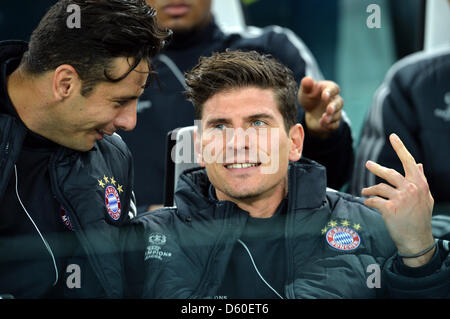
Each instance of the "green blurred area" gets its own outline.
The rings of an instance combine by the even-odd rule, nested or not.
[[[295,32],[305,43],[314,55],[326,79],[333,80],[341,86],[341,94],[345,102],[344,109],[352,124],[354,143],[355,150],[366,113],[371,104],[374,93],[383,80],[389,68],[399,59],[423,48],[423,25],[425,0],[323,0],[319,1],[308,0],[242,0],[243,6],[247,24],[259,26],[278,25],[289,28]],[[366,21],[373,12],[367,12],[367,7],[373,3],[380,8],[381,28],[368,28]]]
[[[341,6],[338,30],[338,44],[336,52],[336,81],[340,85],[345,103],[345,110],[352,124],[354,143],[356,147],[367,109],[370,107],[374,93],[384,79],[387,71],[396,60],[393,32],[389,9],[386,2],[390,0],[377,1],[381,11],[381,28],[367,28],[366,21],[370,14],[366,12],[367,6],[375,1],[371,0],[340,0]]]

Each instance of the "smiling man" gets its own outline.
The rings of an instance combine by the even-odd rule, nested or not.
[[[401,142],[393,137],[392,145],[409,172],[405,177],[373,163],[368,164],[369,170],[396,186],[393,190],[380,186],[365,190],[365,194],[376,196],[365,203],[378,209],[382,214],[365,206],[361,200],[342,193],[326,190],[325,167],[301,157],[304,137],[303,127],[297,123],[296,84],[291,71],[271,57],[252,52],[227,51],[204,58],[186,75],[187,96],[194,104],[198,124],[195,141],[200,167],[185,171],[180,178],[175,196],[175,206],[139,216],[132,221],[133,228],[127,233],[127,244],[135,251],[127,266],[136,277],[130,279],[131,294],[152,298],[360,298],[417,296],[422,297],[448,297],[450,272],[444,261],[449,252],[436,246],[431,230],[431,211],[433,203],[421,166],[416,164]],[[383,268],[384,276],[371,281],[374,267]],[[266,169],[276,161],[277,170]]]
[[[120,226],[129,220],[132,209],[132,194],[133,174],[130,152],[115,132],[119,130],[132,130],[136,124],[136,104],[146,85],[151,68],[151,60],[161,47],[167,34],[156,26],[154,10],[145,4],[145,0],[87,0],[62,0],[51,7],[31,36],[29,44],[19,41],[0,42],[0,294],[18,298],[121,297],[123,272],[120,257]],[[67,22],[71,13],[70,7],[79,9],[81,23],[79,28],[70,27]]]

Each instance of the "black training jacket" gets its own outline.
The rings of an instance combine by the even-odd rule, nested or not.
[[[346,194],[328,190],[325,184],[325,169],[317,163],[303,159],[299,162],[291,163],[289,170],[287,216],[283,238],[285,242],[286,256],[284,295],[288,298],[364,298],[387,297],[450,297],[450,261],[442,262],[446,255],[439,249],[427,266],[435,269],[421,278],[413,269],[409,277],[402,272],[412,270],[401,263],[395,255],[396,249],[388,233],[380,213],[363,205],[361,200]],[[208,195],[209,183],[205,170],[200,167],[183,172],[174,198],[177,206],[143,214],[132,220],[134,226],[127,234],[127,244],[135,250],[133,266],[145,267],[143,272],[134,271],[135,276],[130,276],[128,285],[132,288],[131,296],[140,294],[145,298],[218,298],[217,294],[222,282],[232,250],[244,228],[248,217],[233,202],[212,200]],[[376,279],[377,273],[382,275]]]
[[[124,276],[122,264],[121,238],[122,234],[120,226],[128,222],[130,218],[133,172],[131,157],[129,150],[117,134],[97,142],[92,150],[85,152],[74,151],[61,146],[52,156],[49,169],[52,189],[38,191],[51,191],[59,203],[65,208],[79,243],[80,249],[67,264],[79,264],[81,271],[81,288],[73,289],[65,288],[65,297],[100,298],[119,298],[123,296],[123,286]],[[14,175],[14,165],[20,154],[23,142],[28,130],[19,118],[6,114],[0,113],[0,201],[10,180]],[[0,42],[0,64],[13,57],[20,57],[27,49],[27,43],[16,41]],[[119,210],[105,203],[107,192],[118,195],[115,200]],[[0,84],[0,94],[7,94],[3,80]],[[8,287],[0,286],[0,294],[8,293]],[[116,194],[109,186],[116,188]],[[90,267],[83,267],[87,262]],[[30,273],[31,277],[39,274]],[[114,184],[110,181],[114,177]]]
[[[224,33],[213,21],[208,27],[195,33],[176,38],[168,47],[155,57],[153,62],[157,75],[150,88],[146,89],[138,104],[137,126],[133,131],[120,133],[129,147],[133,155],[136,169],[135,190],[138,206],[148,206],[148,204],[163,204],[164,176],[167,133],[177,128],[194,125],[194,110],[192,104],[186,100],[182,92],[185,90],[184,74],[197,64],[200,56],[209,56],[214,52],[220,52],[228,49],[255,50],[259,52],[272,55],[292,70],[298,83],[306,74],[320,81],[322,76],[312,55],[303,42],[290,30],[276,26],[264,28],[250,27],[241,32]],[[344,119],[339,129],[326,140],[313,138],[306,133],[303,155],[324,165],[327,169],[328,187],[339,189],[349,180],[353,164],[353,152],[351,131],[348,122]],[[298,120],[304,127],[304,111],[300,106]]]

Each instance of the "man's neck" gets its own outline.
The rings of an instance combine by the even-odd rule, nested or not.
[[[45,118],[45,114],[43,114],[43,108],[39,105],[45,105],[46,100],[39,87],[40,80],[32,78],[26,75],[21,66],[19,66],[16,70],[7,77],[7,92],[11,101],[11,102],[19,117],[28,129],[37,133],[38,129],[36,123],[39,119]]]
[[[251,197],[243,199],[239,198],[232,198],[223,193],[216,189],[216,195],[219,200],[226,200],[234,202],[238,207],[247,212],[248,212],[251,217],[256,218],[269,218],[273,216],[276,212],[280,204],[287,194],[287,180],[286,183],[278,185],[273,189],[259,196]]]

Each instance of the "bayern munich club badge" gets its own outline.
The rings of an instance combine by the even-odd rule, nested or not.
[[[338,250],[345,251],[350,251],[354,250],[359,247],[360,243],[361,243],[361,239],[359,235],[356,231],[349,227],[345,226],[337,226],[328,230],[326,234],[326,240],[329,245],[334,248]]]
[[[106,187],[105,192],[105,203],[107,210],[108,213],[111,218],[116,221],[120,218],[121,214],[121,206],[119,194],[115,187],[111,185],[110,185]]]

